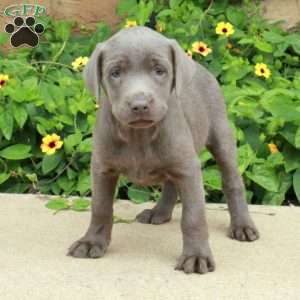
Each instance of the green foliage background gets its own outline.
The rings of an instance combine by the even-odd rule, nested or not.
[[[231,5],[226,1],[195,1],[191,0],[151,1],[122,0],[118,7],[118,14],[131,20],[136,20],[139,25],[155,26],[155,22],[159,21],[165,23],[165,30],[161,33],[177,40],[185,50],[189,49],[194,41],[202,40],[214,51],[206,57],[194,54],[194,59],[205,66],[218,78],[224,93],[230,120],[237,140],[239,169],[245,180],[248,202],[281,205],[287,199],[294,203],[300,200],[300,36],[298,32],[290,33],[284,31],[274,24],[270,24],[260,17],[258,6],[247,0],[241,7]],[[107,39],[112,33],[111,29],[103,23],[99,23],[96,30],[91,32],[82,26],[76,34],[71,32],[78,24],[65,21],[54,21],[47,18],[43,18],[46,29],[39,46],[33,49],[22,48],[7,54],[0,53],[0,73],[10,75],[10,81],[0,91],[0,192],[36,192],[65,195],[90,195],[90,179],[89,170],[92,128],[95,121],[95,100],[84,88],[81,73],[73,70],[70,63],[80,56],[89,56],[97,43]],[[221,177],[214,160],[206,150],[199,155],[203,165],[204,179],[208,201],[219,202],[224,201],[221,191]],[[159,187],[140,188],[129,183],[126,178],[121,176],[116,196],[129,198],[137,202],[158,199],[160,191]],[[65,145],[53,155],[47,156],[40,151],[41,137],[53,133],[60,135]],[[215,27],[219,21],[231,22],[236,32],[228,38],[215,35]],[[273,74],[268,80],[255,76],[254,67],[259,61],[267,64]],[[277,145],[279,152],[272,154],[268,147],[269,142]],[[0,37],[0,44],[7,42],[8,36],[3,33]]]

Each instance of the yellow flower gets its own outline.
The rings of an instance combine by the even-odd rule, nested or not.
[[[190,58],[192,58],[193,54],[192,50],[190,49],[189,48],[186,52],[187,56]]]
[[[230,43],[227,43],[226,47],[229,49],[232,49],[233,47],[234,46]]]
[[[134,20],[126,20],[126,24],[123,26],[126,28],[134,27],[137,26],[137,22]]]
[[[266,64],[262,63],[257,63],[255,66],[255,73],[257,76],[266,77],[264,78],[269,78],[271,74],[271,72]]]
[[[95,104],[95,109],[98,109],[100,107],[98,103]]]
[[[59,136],[55,134],[51,134],[53,135],[48,135],[43,138],[42,141],[43,142],[40,147],[41,147],[42,152],[46,153],[48,155],[54,154],[56,150],[61,148],[63,144],[63,141],[60,140],[60,136]]]
[[[89,59],[88,57],[83,57],[81,56],[77,58],[72,62],[72,66],[75,71],[82,69],[87,63]]]
[[[272,143],[268,144],[269,149],[272,154],[274,154],[278,152],[279,152],[279,151],[276,144]]]
[[[219,22],[216,27],[216,34],[221,35],[225,35],[227,37],[233,34],[234,33],[234,29],[233,25],[227,22],[226,23],[224,22]]]
[[[201,41],[197,41],[192,44],[192,52],[194,52],[200,54],[204,56],[206,56],[213,51],[205,44],[205,43]]]
[[[155,29],[159,32],[163,32],[164,31],[166,26],[164,22],[158,21],[155,26]]]
[[[4,86],[9,80],[9,76],[5,74],[0,74],[0,89],[4,87]]]

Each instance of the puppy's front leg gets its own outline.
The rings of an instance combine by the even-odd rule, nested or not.
[[[195,162],[193,167],[189,170],[187,175],[183,176],[179,181],[177,185],[182,203],[182,213],[181,226],[183,237],[183,251],[179,259],[175,269],[182,270],[186,273],[192,273],[194,272],[203,274],[215,270],[215,265],[209,244],[208,237],[208,230],[205,213],[205,209],[204,190],[202,180],[201,169],[197,162]]]
[[[118,176],[108,173],[100,173],[96,165],[92,163],[92,183],[93,187],[92,192],[92,210],[90,225],[85,235],[80,239],[72,244],[69,249],[68,255],[83,258],[97,258],[103,256],[110,242],[113,219],[113,198]]]

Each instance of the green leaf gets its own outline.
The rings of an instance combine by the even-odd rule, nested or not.
[[[222,64],[217,60],[213,60],[208,66],[209,71],[216,77],[220,75],[222,72]]]
[[[81,143],[82,137],[82,135],[80,131],[75,132],[77,133],[67,136],[64,140],[64,148],[67,154],[71,154],[74,148],[74,147]]]
[[[300,148],[300,127],[298,127],[298,128],[295,135],[295,144],[296,148]]]
[[[87,138],[83,140],[80,144],[78,148],[78,151],[83,153],[87,152],[91,152],[92,150],[91,146],[92,144],[92,138]]]
[[[69,21],[65,21],[61,20],[53,23],[54,27],[54,31],[56,36],[60,39],[64,41],[65,41],[69,38],[73,24],[73,22]]]
[[[66,193],[70,193],[72,190],[75,184],[74,180],[69,180],[67,176],[60,176],[57,181],[58,186]]]
[[[283,149],[282,153],[284,157],[285,162],[284,164],[285,170],[287,173],[292,171],[300,167],[300,163],[299,159],[300,155],[300,151],[294,148],[288,144],[286,144]]]
[[[203,164],[209,160],[212,159],[212,154],[206,149],[204,149],[199,156],[200,162],[202,164]]]
[[[228,20],[234,25],[240,27],[244,24],[246,16],[246,14],[241,9],[231,6],[229,6],[226,10],[226,15]]]
[[[68,179],[72,180],[72,179],[76,178],[78,173],[75,171],[70,167],[68,167],[67,170],[67,175]]]
[[[286,37],[286,42],[292,45],[293,48],[296,53],[300,55],[300,34],[298,33],[293,33],[295,34],[291,34]]]
[[[216,166],[212,166],[205,168],[203,171],[203,177],[204,185],[214,190],[221,190],[222,188],[222,181],[220,172],[217,168]]]
[[[254,40],[251,38],[242,38],[242,39],[238,41],[238,44],[242,45],[247,44],[254,44]]]
[[[91,188],[91,181],[90,174],[87,172],[81,172],[79,175],[77,186],[77,189],[75,190],[79,191],[80,195],[84,194],[87,191]]]
[[[43,157],[42,164],[42,171],[44,175],[55,169],[58,165],[61,162],[63,153],[61,152],[57,152],[51,155],[46,155]]]
[[[243,174],[250,164],[255,158],[255,155],[250,145],[249,144],[245,144],[238,148],[238,165],[239,171],[242,175]]]
[[[285,52],[289,45],[287,43],[284,43],[280,44],[275,45],[277,46],[277,50],[274,53],[274,57],[280,57],[285,55]]]
[[[38,181],[37,174],[35,173],[27,173],[26,176],[31,182],[37,182]]]
[[[273,43],[281,43],[285,41],[285,37],[273,31],[265,31],[263,34],[264,39],[268,42]]]
[[[140,187],[138,188],[134,186],[129,186],[128,189],[128,195],[129,199],[136,203],[142,203],[150,200],[151,193],[148,188]]]
[[[255,43],[255,47],[260,50],[267,53],[272,53],[273,49],[272,44],[266,42],[261,40],[257,40]]]
[[[279,183],[280,183],[277,175],[275,169],[270,167],[265,164],[261,164],[257,165],[253,165],[252,172],[248,171],[245,173],[247,177],[256,183],[264,188],[269,191],[277,192],[279,188]]]
[[[13,116],[20,128],[24,128],[23,127],[27,119],[28,115],[26,110],[23,106],[19,105],[13,105],[12,108]]]
[[[299,55],[300,55],[300,43],[298,42],[297,44],[293,44],[292,46],[295,52]]]
[[[300,168],[298,168],[294,174],[293,177],[293,187],[298,200],[300,203]]]
[[[260,129],[255,123],[251,123],[248,127],[244,129],[245,140],[251,147],[254,151],[257,151],[261,145],[261,143],[259,139],[260,137]]]
[[[5,148],[0,151],[0,156],[7,159],[12,160],[19,160],[27,158],[32,156],[33,155],[29,153],[31,149],[31,147],[30,145],[20,144],[16,144]]]
[[[255,121],[259,122],[259,121],[264,113],[264,111],[259,107],[259,103],[253,101],[249,101],[249,99],[240,99],[236,104],[231,110],[232,112],[236,113],[237,116],[242,117],[248,118]]]
[[[161,18],[168,16],[171,16],[172,14],[172,10],[170,9],[165,9],[161,11],[160,11],[157,16],[158,19]]]
[[[267,164],[272,167],[273,167],[284,164],[284,155],[283,157],[282,153],[278,152],[276,153],[274,153],[268,156],[267,160]]]
[[[146,2],[142,0],[140,0],[138,6],[138,12],[137,17],[138,23],[139,25],[143,25],[148,21],[151,14],[153,10],[154,6],[153,2],[152,1],[148,1]]]
[[[101,22],[96,25],[96,30],[94,30],[92,36],[91,35],[89,39],[90,47],[90,51],[92,51],[96,44],[100,42],[104,41],[110,37],[111,35],[111,28],[106,24],[102,22]],[[131,15],[129,11],[127,11],[126,14]],[[120,2],[121,4],[121,1]],[[135,10],[135,7],[134,8]]]
[[[274,95],[268,98],[263,98],[261,101],[262,106],[274,116],[279,118],[283,118],[286,121],[295,121],[300,120],[300,111],[297,111],[297,107],[294,102],[290,97],[286,95],[282,95],[278,94],[279,95]],[[300,107],[300,102],[299,105]]]
[[[179,4],[183,1],[181,0],[170,0],[169,3],[171,9],[173,9],[177,7],[178,5],[179,7]]]
[[[281,193],[275,192],[266,191],[266,192],[262,200],[262,204],[267,205],[281,205],[285,198],[285,194]]]
[[[59,194],[61,193],[61,189],[57,183],[58,182],[53,182],[49,188],[50,188],[49,191],[50,189],[53,193],[54,194],[58,195]]]
[[[288,142],[295,147],[295,136],[298,128],[297,127],[297,126],[291,123],[287,123],[279,132],[280,135]]]
[[[47,135],[47,131],[43,125],[39,124],[37,124],[36,127],[37,131],[41,136],[45,136]]]
[[[88,210],[88,209],[90,206],[91,202],[89,200],[81,198],[80,198],[72,200],[71,209],[75,211],[83,211]]]
[[[292,175],[284,172],[280,172],[279,174],[279,178],[280,182],[279,192],[285,194],[288,190],[292,184]]]
[[[47,202],[45,206],[49,209],[54,210],[57,212],[58,211],[62,210],[69,209],[70,205],[67,199],[61,198],[56,198],[58,199],[54,199]]]
[[[223,73],[223,80],[227,83],[233,82],[240,79],[244,78],[252,69],[248,66],[244,65],[234,65]]]
[[[215,15],[213,16],[218,15],[224,13],[226,9],[228,6],[228,0],[223,0],[225,1],[213,1],[212,4],[210,11],[210,14]]]
[[[4,136],[7,140],[10,140],[12,136],[13,130],[13,118],[11,112],[6,110],[0,114],[0,129],[1,129]]]
[[[0,176],[0,184],[4,183],[8,178],[9,180],[10,174],[11,173],[1,173]]]
[[[280,172],[278,176],[279,176],[279,180],[280,184],[278,192],[266,192],[262,201],[263,204],[272,205],[282,205],[283,201],[285,200],[286,192],[288,191],[292,184],[292,175],[284,172]]]
[[[135,0],[122,0],[118,3],[116,11],[118,15],[122,16],[125,15],[130,15],[136,10],[137,6],[137,1]]]

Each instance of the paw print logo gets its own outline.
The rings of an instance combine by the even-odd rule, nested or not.
[[[18,47],[23,44],[27,45],[31,47],[35,47],[38,45],[39,41],[39,35],[43,33],[45,28],[41,23],[35,24],[35,18],[31,16],[30,16],[25,19],[19,16],[14,19],[13,24],[12,23],[6,24],[5,29],[7,33],[11,34],[10,41],[12,46],[14,47]]]

